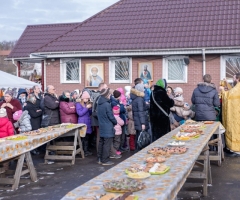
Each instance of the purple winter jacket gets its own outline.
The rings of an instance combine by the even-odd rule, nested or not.
[[[73,102],[69,102],[69,98],[63,98],[61,95],[59,99],[60,103],[60,111],[61,123],[72,123],[76,124],[78,123],[77,120],[77,115],[75,107],[75,103]]]
[[[78,123],[83,123],[87,125],[87,131],[86,133],[90,134],[92,133],[91,120],[92,109],[89,109],[83,106],[80,103],[76,103],[76,109],[78,117]]]

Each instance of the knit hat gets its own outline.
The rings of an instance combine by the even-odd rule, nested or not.
[[[90,99],[90,96],[88,92],[86,91],[85,90],[82,94],[81,99]]]
[[[111,109],[113,110],[113,114],[116,115],[120,113],[120,107],[119,106],[115,106]]]
[[[136,85],[135,88],[137,90],[141,92],[144,92],[144,85],[141,83],[140,83]]]
[[[20,118],[23,112],[21,111],[23,110],[20,110],[16,111],[13,115],[13,119],[16,121],[18,121]]]
[[[1,108],[0,111],[0,117],[6,117],[7,115],[6,109],[5,108]]]
[[[5,96],[7,94],[11,96],[12,98],[13,96],[13,91],[12,90],[8,90],[5,92]]]
[[[106,89],[102,89],[100,92],[100,95],[104,97],[108,97],[110,94],[110,88]]]
[[[183,89],[179,87],[177,87],[174,89],[174,93],[178,93],[183,94]]]
[[[114,90],[113,94],[114,98],[117,98],[121,96],[121,92],[117,91],[119,90]]]
[[[164,89],[166,89],[167,85],[167,83],[165,79],[159,79],[156,83],[156,85],[162,87]]]

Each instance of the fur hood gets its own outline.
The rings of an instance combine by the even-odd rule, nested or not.
[[[130,92],[130,93],[135,95],[139,97],[144,97],[145,96],[144,92],[141,92],[133,88],[132,88]]]
[[[207,93],[211,91],[216,89],[215,85],[212,83],[210,83],[202,82],[198,84],[198,86],[199,90],[203,93]]]

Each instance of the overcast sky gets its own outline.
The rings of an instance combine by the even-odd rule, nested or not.
[[[1,9],[0,16],[0,41],[6,40],[7,41],[14,40],[18,40],[27,25],[38,24],[58,23],[75,22],[80,22],[88,18],[118,1],[119,0],[2,0],[0,5]]]

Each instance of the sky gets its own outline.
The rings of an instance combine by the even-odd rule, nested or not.
[[[9,41],[18,40],[23,32],[27,25],[42,24],[60,23],[77,22],[81,22],[102,10],[115,3],[120,0],[1,0],[0,25],[0,41]]]

